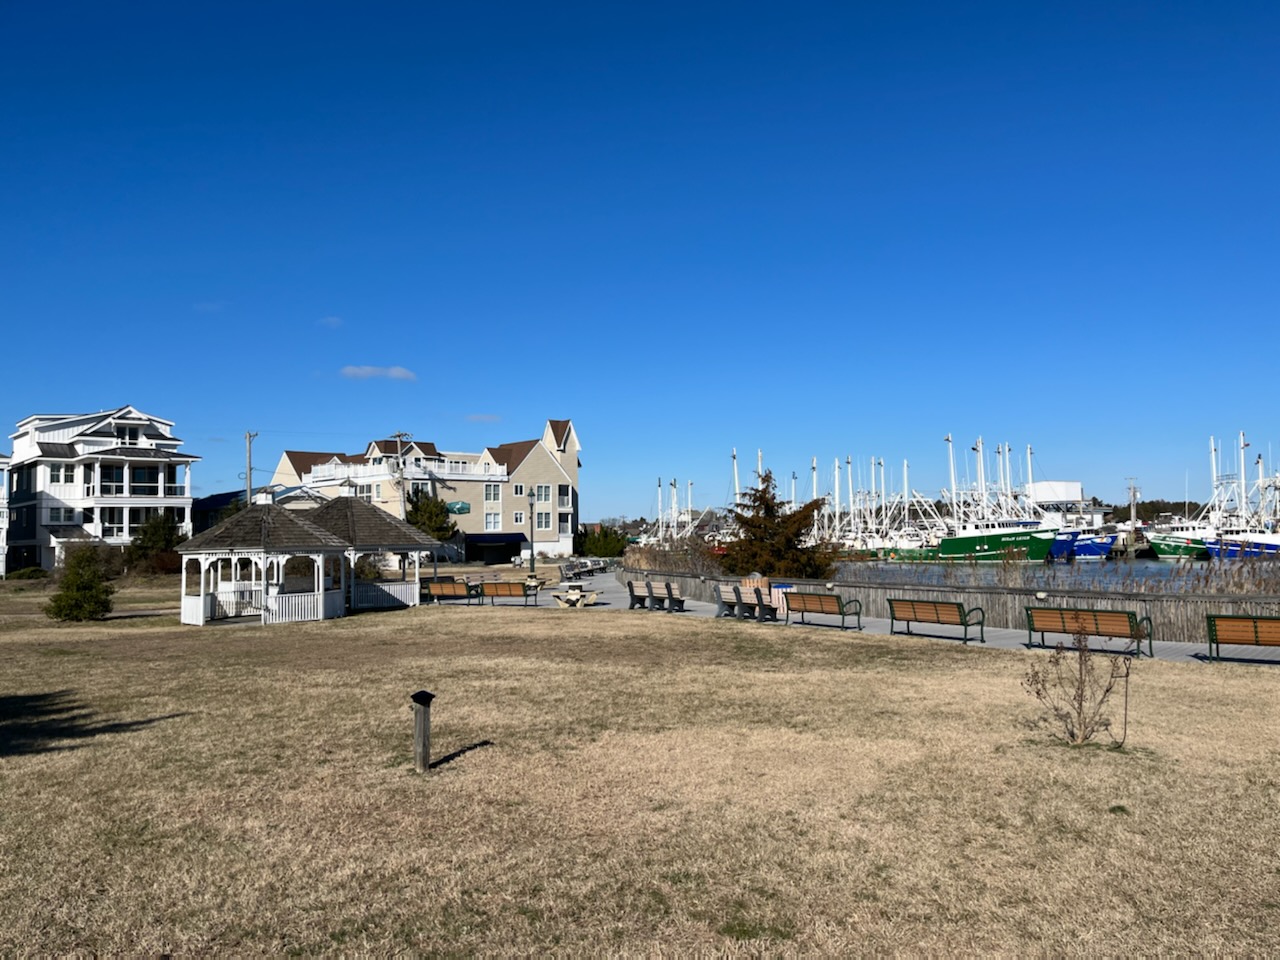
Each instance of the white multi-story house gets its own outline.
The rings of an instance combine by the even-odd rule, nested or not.
[[[183,533],[190,535],[191,465],[200,458],[177,451],[182,442],[172,434],[173,423],[126,406],[112,411],[73,415],[34,415],[17,423],[9,472],[8,571],[36,565],[50,570],[61,560],[61,552],[68,543],[94,541],[126,546],[146,521],[160,512],[173,516]]]
[[[529,553],[531,541],[538,556],[570,556],[579,520],[579,442],[571,420],[547,420],[540,438],[497,445],[478,453],[439,451],[434,443],[404,439],[371,441],[361,454],[284,451],[271,482],[283,487],[305,486],[327,497],[355,495],[399,517],[412,494],[420,491],[444,500],[464,539],[467,559],[498,560]]]
[[[0,454],[0,578],[4,577],[7,571],[8,503],[8,493],[9,489],[8,474],[10,458],[7,454]]]

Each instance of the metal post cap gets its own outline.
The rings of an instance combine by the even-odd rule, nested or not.
[[[411,695],[411,700],[416,704],[424,706],[429,706],[436,695],[426,690],[419,690]]]

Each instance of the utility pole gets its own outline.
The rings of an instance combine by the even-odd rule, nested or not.
[[[406,508],[404,482],[404,470],[403,445],[406,440],[412,440],[412,435],[402,431],[398,431],[392,435],[392,439],[397,440],[397,467],[400,507],[400,520],[406,520]]]
[[[252,442],[259,434],[246,431],[245,435],[246,445],[246,470],[245,474],[246,482],[246,507],[253,505],[252,504]]]

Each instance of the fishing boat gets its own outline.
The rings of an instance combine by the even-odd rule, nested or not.
[[[1095,560],[1106,559],[1110,554],[1117,540],[1118,534],[1114,532],[1108,533],[1095,528],[1087,528],[1077,531],[1077,536],[1070,555],[1070,559],[1077,560]]]
[[[1175,514],[1161,514],[1147,531],[1148,544],[1159,560],[1180,561],[1208,558],[1206,540],[1218,538],[1218,527],[1208,519],[1189,519]]]

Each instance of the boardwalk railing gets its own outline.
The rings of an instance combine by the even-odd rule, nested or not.
[[[958,601],[967,608],[982,606],[988,626],[1026,629],[1026,606],[1053,606],[1132,611],[1151,618],[1154,638],[1163,641],[1205,643],[1205,614],[1212,613],[1251,615],[1280,615],[1280,595],[1262,595],[1183,593],[1162,594],[1093,590],[1043,590],[989,586],[843,581],[833,582],[831,592],[863,603],[863,617],[889,619],[888,598]],[[714,586],[719,583],[739,583],[740,577],[715,578],[665,571],[622,568],[614,574],[620,583],[649,576],[677,584],[686,597],[702,602],[715,603]],[[804,591],[827,592],[827,582],[773,577],[775,583],[789,583]]]

